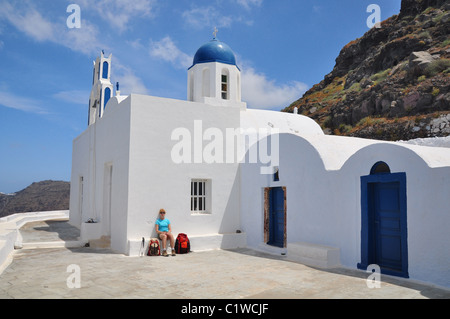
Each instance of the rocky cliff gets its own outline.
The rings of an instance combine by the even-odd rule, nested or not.
[[[293,112],[296,107],[299,113],[315,119],[322,127],[327,134],[345,135],[387,140],[395,140],[450,135],[450,2],[443,0],[402,0],[401,13],[382,22],[380,28],[372,28],[360,38],[348,43],[341,51],[337,58],[335,67],[320,83],[315,85],[299,99],[282,111]]]
[[[14,194],[6,194],[0,193],[0,217],[8,216],[15,213],[32,212],[42,211],[63,210],[69,209],[70,187],[70,183],[62,181],[40,181],[42,182],[33,183],[26,188]]]

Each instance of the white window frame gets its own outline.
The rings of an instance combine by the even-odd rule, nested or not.
[[[211,194],[210,180],[206,179],[199,179],[191,178],[191,185],[190,204],[191,214],[211,214],[211,198],[210,194]]]

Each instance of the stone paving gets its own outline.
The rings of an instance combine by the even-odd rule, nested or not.
[[[241,298],[260,299],[316,299],[369,298],[398,299],[450,298],[450,291],[387,276],[381,276],[381,288],[368,288],[366,282],[368,274],[362,271],[341,269],[322,270],[283,260],[281,256],[273,256],[247,249],[205,251],[167,257],[131,257],[118,254],[106,249],[95,249],[87,247],[69,248],[23,249],[14,251],[12,263],[0,274],[0,298],[36,299],[41,298],[92,299],[132,298],[181,299],[237,299]],[[52,237],[73,239],[75,229],[63,222],[48,222],[43,223],[28,224],[21,231],[24,242],[35,240],[49,241]],[[73,287],[79,273],[80,287]]]

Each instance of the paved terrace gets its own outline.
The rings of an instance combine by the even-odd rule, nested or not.
[[[255,299],[350,298],[374,298],[403,299],[450,298],[450,291],[393,277],[381,276],[381,288],[368,288],[366,282],[368,274],[362,271],[341,269],[323,270],[284,260],[282,256],[273,256],[247,249],[205,251],[167,257],[131,257],[115,253],[110,250],[76,246],[79,230],[68,224],[67,220],[28,222],[19,229],[24,248],[13,250],[10,261],[0,269],[0,298],[31,298],[102,299],[117,298],[230,299],[246,298]],[[75,268],[79,269],[80,288],[67,287],[77,282],[73,279]],[[61,245],[61,241],[70,242],[70,245]]]

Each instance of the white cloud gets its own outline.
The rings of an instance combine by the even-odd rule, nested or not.
[[[193,8],[182,13],[182,16],[186,23],[191,26],[196,28],[213,27],[230,27],[234,19],[230,16],[225,16],[223,15],[213,7],[201,7]]]
[[[131,93],[148,95],[150,93],[149,92],[142,80],[133,73],[134,72],[129,71],[122,74],[117,77],[118,81],[120,84],[120,90],[122,95],[132,94]]]
[[[78,29],[69,29],[66,25],[66,19],[57,22],[53,22],[46,18],[30,3],[26,1],[26,6],[21,6],[22,2],[15,2],[14,6],[7,2],[3,1],[0,4],[1,9],[0,14],[0,20],[6,20],[17,29],[36,41],[40,42],[49,41],[66,47],[74,51],[89,55],[99,52],[104,47],[98,39],[99,32],[96,26],[90,23],[85,19],[82,20],[82,27]]]
[[[47,21],[38,11],[30,6],[27,10],[20,10],[17,8],[12,6],[10,3],[4,1],[0,3],[1,10],[0,11],[0,18],[8,21],[19,30],[23,32],[34,39],[40,42],[50,40],[50,41],[54,40],[54,28],[51,22]]]
[[[191,66],[192,62],[192,57],[185,53],[180,50],[169,36],[167,36],[159,41],[151,41],[150,46],[150,55],[154,57],[159,58],[165,61],[170,62],[176,67],[179,68],[186,69]]]
[[[15,95],[7,91],[2,89],[0,92],[0,105],[10,108],[27,112],[41,114],[47,114],[50,113],[41,107],[41,103],[35,100],[18,96]]]
[[[258,7],[262,5],[263,0],[237,0],[237,3],[241,5],[247,9],[250,9],[251,6],[256,6]]]
[[[62,91],[55,94],[53,94],[53,97],[62,101],[74,104],[86,105],[88,104],[89,96],[89,92],[80,90],[74,90],[70,91]]]
[[[114,81],[119,82],[121,95],[127,95],[132,93],[139,94],[144,94],[148,96],[149,92],[142,79],[135,75],[132,69],[122,64],[116,58],[114,61]]]
[[[134,49],[136,50],[140,50],[144,49],[144,45],[141,43],[141,39],[137,39],[133,40],[126,40],[126,43]]]
[[[98,40],[99,36],[99,32],[96,26],[92,24],[90,24],[87,20],[83,20],[82,28],[77,29],[73,29],[63,28],[63,32],[58,33],[57,43],[71,49],[71,50],[85,54],[90,56],[93,54],[97,54],[103,49],[110,49],[105,45]]]
[[[110,23],[112,27],[117,28],[121,32],[127,30],[131,21],[137,17],[151,17],[155,0],[99,0],[95,1],[89,0],[78,0],[78,3],[82,9],[91,9],[96,11],[101,18]]]
[[[248,103],[249,107],[261,109],[268,109],[279,110],[289,105],[294,101],[301,97],[309,87],[305,84],[300,82],[294,81],[287,84],[278,84],[273,80],[268,79],[266,75],[259,73],[250,67],[242,68],[242,100]]]
[[[262,0],[237,0],[237,3],[245,8],[247,10],[238,10],[238,13],[235,12],[231,15],[227,15],[223,14],[219,7],[208,6],[204,7],[197,7],[193,6],[190,10],[187,10],[182,13],[182,18],[189,27],[199,29],[210,28],[212,33],[213,27],[222,28],[230,28],[233,24],[238,23],[245,24],[251,27],[254,23],[250,16],[252,11],[250,10],[255,6],[259,6],[262,4]]]
[[[108,46],[99,41],[99,37],[100,33],[96,25],[92,24],[86,19],[82,19],[82,27],[71,29],[67,28],[65,19],[58,22],[52,22],[44,18],[32,5],[21,7],[18,3],[15,7],[8,3],[3,1],[0,6],[6,10],[0,10],[0,20],[4,20],[8,21],[21,32],[39,42],[48,41],[67,47],[73,51],[82,53],[90,56],[98,54],[102,49],[109,50]],[[148,91],[142,80],[134,74],[132,70],[122,65],[116,59],[114,67],[117,75],[117,80],[121,83],[121,92],[137,93],[148,94]],[[5,100],[1,104],[8,107],[30,112],[41,113],[45,112],[34,101],[18,97],[13,96],[4,91],[0,97]],[[57,92],[53,97],[72,103],[77,103],[84,104],[89,97],[89,93],[84,97],[84,92],[76,91]],[[137,1],[129,4],[126,11],[132,13],[136,10],[142,9],[143,14],[149,13],[146,6],[152,1]],[[127,2],[114,1],[119,7]],[[109,1],[102,1],[101,4],[105,5]]]

